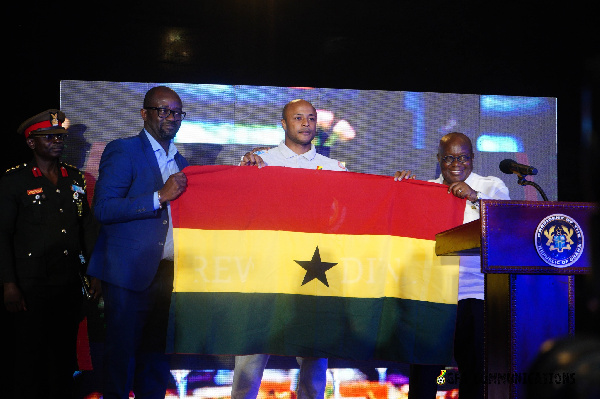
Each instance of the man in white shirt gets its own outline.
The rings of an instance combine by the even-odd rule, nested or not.
[[[296,168],[332,170],[337,171],[345,171],[346,169],[343,163],[317,153],[312,141],[316,135],[316,125],[317,115],[313,106],[305,100],[293,100],[284,106],[281,121],[285,134],[285,138],[277,147],[269,149],[261,147],[247,153],[242,157],[240,165],[245,166],[279,166]]]
[[[460,374],[459,392],[461,399],[484,398],[483,377],[484,355],[484,276],[480,270],[480,256],[466,256],[460,258],[458,303],[454,350]],[[441,137],[437,157],[441,172],[439,178],[429,181],[448,185],[448,193],[468,200],[465,209],[463,223],[467,223],[480,218],[479,199],[491,199],[510,200],[508,188],[499,178],[492,176],[484,177],[472,172],[474,155],[471,140],[462,133],[454,132]],[[420,369],[414,374],[422,374],[416,379],[423,380],[423,385],[428,385],[429,378],[424,374],[430,374],[432,387],[435,387],[435,373],[439,374],[439,367],[434,367],[433,374],[426,372],[424,368],[414,368],[410,370]],[[414,178],[409,170],[395,173],[395,179]]]
[[[320,169],[338,171],[346,171],[345,166],[340,162],[317,153],[312,141],[316,135],[317,111],[308,101],[298,99],[290,102],[283,108],[281,124],[285,132],[285,137],[278,147],[266,150],[247,152],[242,159],[239,165],[246,166],[278,166],[311,169]],[[236,356],[232,389],[231,399],[253,399],[257,397],[263,373],[269,358],[269,354],[252,354],[254,355]],[[303,358],[297,357],[300,368],[300,372],[297,390],[297,399],[316,398],[323,398],[325,393],[327,364],[327,358]]]

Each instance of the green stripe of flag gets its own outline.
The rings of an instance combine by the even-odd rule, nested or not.
[[[292,356],[341,358],[353,360],[379,359],[419,364],[449,364],[452,358],[452,344],[456,312],[456,305],[392,298],[354,298],[326,297],[282,294],[204,293],[177,293],[175,300],[176,312],[178,319],[175,340],[175,352],[220,355],[264,353]]]

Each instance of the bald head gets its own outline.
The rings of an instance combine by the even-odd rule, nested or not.
[[[438,151],[438,155],[442,154],[444,149],[445,148],[453,144],[467,146],[471,155],[473,152],[472,147],[472,143],[469,137],[462,133],[458,132],[454,132],[444,135],[440,140]]]
[[[308,101],[297,99],[286,104],[283,109],[281,122],[285,133],[285,137],[284,141],[286,146],[296,153],[301,154],[308,152],[311,148],[311,143],[316,135],[316,130],[317,114],[315,109]]]
[[[182,118],[176,118],[171,111],[182,113],[182,102],[178,94],[170,88],[165,86],[157,86],[148,91],[144,99],[144,106],[141,110],[141,115],[144,122],[144,127],[149,134],[167,151],[171,140],[173,140],[181,125]],[[170,112],[164,117],[166,109]]]
[[[467,136],[462,133],[457,132],[453,132],[445,135],[441,138],[438,150],[437,158],[443,178],[443,183],[449,185],[453,183],[465,181],[471,173],[473,168],[473,152],[471,140]]]
[[[283,107],[282,114],[282,119],[286,119],[286,114],[289,109],[295,105],[306,105],[312,107],[313,110],[315,110],[315,114],[316,116],[316,111],[312,104],[305,100],[301,99],[296,99],[289,102]]]
[[[155,106],[154,104],[160,99],[166,97],[174,97],[178,99],[181,104],[181,100],[179,96],[175,91],[170,88],[166,86],[157,86],[150,89],[145,95],[143,104],[144,108],[149,107]]]

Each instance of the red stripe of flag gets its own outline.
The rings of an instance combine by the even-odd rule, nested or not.
[[[174,227],[214,230],[282,230],[312,233],[389,235],[434,240],[436,233],[462,224],[465,202],[447,193],[447,187],[438,184],[415,180],[395,181],[392,177],[357,173],[275,167],[207,166],[192,166],[184,170],[188,180],[188,187],[185,193],[172,204]]]

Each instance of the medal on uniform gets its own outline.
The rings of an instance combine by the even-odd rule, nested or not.
[[[76,184],[75,180],[73,185],[72,183],[73,198],[73,202],[76,204],[77,208],[78,216],[82,216],[83,211],[82,202],[82,195],[85,195],[85,191],[81,187]]]
[[[33,203],[36,204],[36,203],[41,205],[43,199],[45,199],[45,194],[43,194],[43,190],[41,187],[35,189],[27,190],[27,194],[33,196]]]

